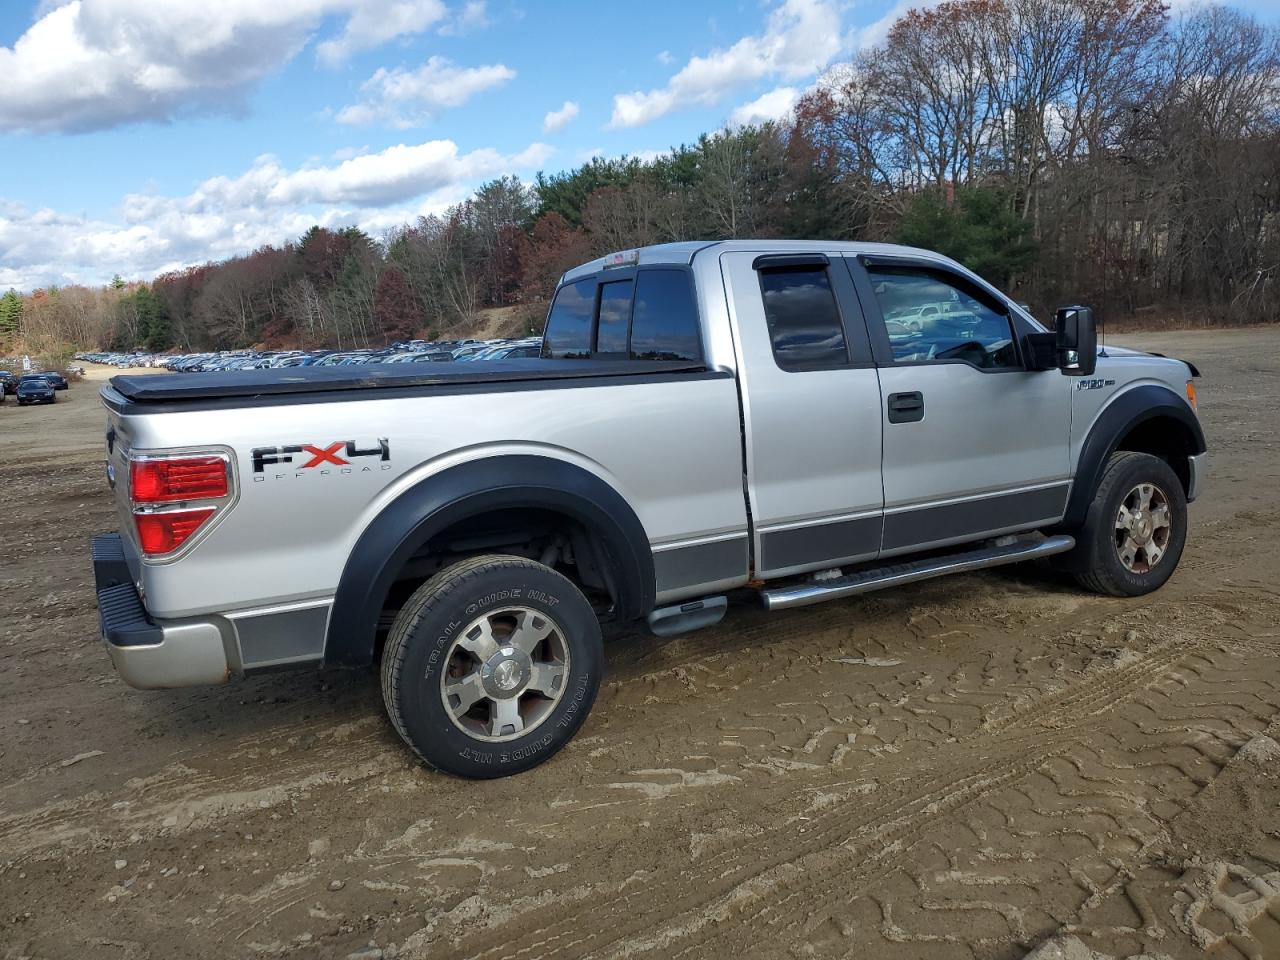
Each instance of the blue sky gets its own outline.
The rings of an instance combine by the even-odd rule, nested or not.
[[[313,222],[360,225],[374,233],[461,200],[479,183],[501,174],[569,169],[595,153],[649,155],[723,125],[779,115],[828,68],[880,37],[906,0],[649,1],[629,4],[531,0],[6,0],[0,6],[0,287],[105,281],[117,272],[132,279],[294,238]],[[1277,21],[1274,0],[1247,0],[1238,5]]]

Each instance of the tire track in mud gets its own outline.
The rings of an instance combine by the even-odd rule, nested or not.
[[[257,740],[244,741],[223,756],[231,773],[220,774],[190,766],[198,760],[180,756],[150,776],[131,779],[118,792],[85,794],[14,814],[0,815],[0,848],[16,860],[37,856],[62,856],[131,834],[146,837],[169,835],[199,828],[242,811],[286,802],[291,794],[323,784],[371,777],[411,765],[387,740],[380,717],[370,716],[316,730],[316,724],[306,722],[273,731]],[[57,767],[57,761],[0,787],[0,793]],[[282,762],[291,760],[287,778],[282,778]]]
[[[146,793],[147,804],[110,815],[115,828],[67,834],[67,821],[102,823],[101,811],[113,797],[87,796],[71,809],[58,809],[44,822],[28,817],[1,823],[0,845],[9,845],[15,837],[26,835],[34,848],[56,843],[69,849],[98,843],[131,830],[149,835],[176,835],[235,815],[263,798],[279,804],[293,791],[332,782],[351,773],[350,755],[371,749],[378,762],[363,769],[369,778],[405,766],[393,743],[380,738],[375,716],[358,723],[334,726],[334,742],[304,758],[301,767],[290,751],[269,748],[315,733],[315,722],[306,721],[241,741],[229,753],[224,746],[221,768],[234,770],[227,776],[197,773],[183,766],[134,786],[130,792]],[[1024,686],[1019,684],[1023,700],[1014,707],[996,697],[995,706],[1009,708],[1006,712],[969,707],[964,729],[980,731],[998,750],[999,758],[994,767],[982,765],[966,770],[951,768],[955,778],[976,786],[957,793],[971,804],[1008,783],[1002,773],[1014,761],[1022,777],[1038,767],[1023,758],[1026,751],[1039,749],[1041,753],[1025,754],[1037,758],[1039,767],[1056,752],[1043,750],[1047,742],[1038,731],[1044,727],[1064,732],[1051,742],[1060,750],[1072,744],[1071,728],[1078,718],[1098,717],[1107,711],[1107,702],[1156,684],[1196,648],[1185,641],[1150,646],[1144,655],[1099,667],[1065,688],[1029,674]],[[880,788],[877,807],[868,809],[872,819],[862,819],[860,837],[873,839],[884,833],[886,849],[901,849],[919,842],[918,832],[943,808],[927,809],[933,795],[924,789],[937,781],[931,768],[909,790]],[[840,755],[833,755],[826,763],[811,767],[773,767],[766,780],[782,775],[785,788],[775,791],[783,805],[796,793],[832,788],[834,777],[847,776]],[[829,849],[851,839],[840,833],[842,822],[827,821],[827,833],[815,833],[816,826],[806,826],[806,835],[814,838],[800,848],[786,835],[779,837],[769,869],[783,872],[800,857],[827,858]],[[725,896],[758,872],[758,858],[730,872]],[[905,806],[923,811],[905,827],[888,817],[888,813]],[[580,808],[600,797],[600,785],[580,792],[574,806]],[[795,733],[806,742],[822,732],[802,721]],[[290,903],[262,905],[270,916],[290,906],[298,892],[292,890]],[[720,873],[732,866],[732,854],[728,860],[707,861]],[[183,813],[178,824],[162,826],[175,809]],[[786,633],[808,634],[808,624],[796,624]],[[368,725],[364,736],[353,737],[350,727]],[[898,688],[904,686],[900,676],[897,681],[879,681],[883,685]],[[320,772],[338,767],[338,778],[326,777]],[[983,681],[999,680],[1007,665]],[[653,883],[627,885],[637,893]],[[1141,622],[1140,611],[1121,622]],[[576,943],[560,947],[575,956]],[[281,769],[288,771],[288,782],[281,784]],[[146,824],[161,824],[161,829],[145,830]],[[871,754],[869,759],[889,759],[888,755]],[[788,643],[787,636],[776,637],[776,643]],[[1222,641],[1206,640],[1206,649]],[[627,682],[646,682],[644,675]],[[228,793],[236,796],[230,803],[224,798]],[[744,767],[757,761],[744,758]]]
[[[1133,757],[1134,747],[1112,743],[1099,750],[1089,727],[1098,714],[1093,708],[1094,698],[1075,698],[1072,709],[1058,709],[1054,721],[1074,720],[1065,743],[1056,736],[1034,745],[1029,759],[1021,760],[988,788],[976,792],[963,806],[1003,807],[1006,824],[1016,819],[1069,820],[1080,832],[1092,817],[1110,820],[1109,830],[1136,835],[1139,841],[1128,861],[1135,862],[1164,836],[1161,821],[1146,810],[1130,810],[1133,794],[1122,788],[1126,778],[1135,784],[1148,783],[1155,768],[1166,774],[1177,767],[1166,758],[1179,741],[1157,738],[1144,749],[1158,758],[1147,764]],[[725,926],[702,930],[701,935],[677,940],[650,937],[651,949],[679,948],[672,956],[699,956],[714,938],[716,951],[727,954],[749,947],[758,952],[781,939],[796,943],[842,901],[901,870],[895,863],[878,863],[857,846],[857,833],[835,845],[824,860],[797,873],[794,880],[787,879],[753,903],[753,908],[720,918]],[[960,886],[942,896],[934,883],[931,896],[911,898],[923,910],[985,911],[1009,920],[1020,911],[1013,896],[1003,901],[988,892],[979,900]],[[1075,791],[1076,801],[1062,792],[1064,782],[1045,775],[1046,768],[1068,760],[1095,771],[1094,779],[1112,786],[1112,802],[1099,803],[1097,789]],[[1222,762],[1206,759],[1199,769],[1177,769],[1181,792],[1188,799],[1209,782]],[[940,844],[947,828],[937,823],[923,823],[910,844],[890,835],[886,847],[895,862],[933,834]],[[1104,853],[1104,842],[1095,839],[1094,873],[1101,867],[1123,876],[1115,850]],[[884,939],[908,944],[921,942],[893,921],[885,900],[881,902],[885,925],[892,924],[894,935]],[[1032,778],[1054,784],[1048,794],[1056,809],[1042,797],[1037,802],[1024,783]],[[1151,690],[1151,684],[1132,685],[1123,691],[1111,683],[1106,696],[1138,697]],[[1015,832],[1001,848],[1028,849],[1035,838],[1025,829]],[[1087,891],[1091,885],[1081,857],[1066,874]],[[1004,934],[1006,942],[1026,941],[1029,932],[1021,919]],[[940,819],[958,819],[959,806],[940,812]],[[630,945],[604,954],[624,956],[638,952]],[[1082,807],[1078,800],[1092,793],[1096,807]],[[980,886],[1015,886],[1005,881],[986,879]],[[1193,708],[1187,718],[1202,718],[1201,708]],[[857,930],[846,924],[843,939]],[[1176,660],[1165,665],[1166,672],[1181,662]],[[1265,715],[1254,718],[1256,724],[1264,723]],[[1130,706],[1116,700],[1115,709]],[[964,924],[942,925],[963,930]],[[927,927],[938,928],[936,917]],[[1174,788],[1166,782],[1165,793]]]
[[[370,750],[383,761],[383,770],[402,766],[408,762],[379,716],[352,702],[348,722],[334,725],[330,717],[279,724],[260,734],[244,737],[233,745],[217,744],[217,764],[210,763],[211,753],[199,749],[183,750],[171,758],[169,767],[145,778],[145,797],[138,799],[139,788],[126,783],[123,789],[106,794],[97,792],[29,811],[0,816],[0,846],[25,857],[42,847],[68,843],[81,846],[107,839],[112,835],[135,832],[137,823],[153,813],[157,824],[169,818],[170,808],[223,793],[243,794],[281,783],[281,772],[287,772],[289,782],[309,782],[320,771],[339,769],[350,764],[351,755]],[[784,648],[794,639],[803,637],[815,628],[811,616],[778,630],[776,624],[760,623],[744,642],[773,641],[772,654],[800,664],[807,656]],[[228,687],[206,694],[192,694],[163,717],[166,724],[181,712],[195,712],[225,700]],[[36,767],[0,787],[0,799],[16,787],[48,772],[48,767]],[[618,687],[643,689],[650,684],[651,674],[639,674],[620,680]],[[767,763],[777,751],[738,758],[744,765]],[[803,721],[796,730],[802,744],[814,735]],[[839,611],[824,611],[820,622],[844,621]],[[350,729],[357,724],[367,733],[350,740]],[[701,660],[715,665],[722,656],[714,651]],[[316,744],[305,751],[296,749],[301,740]],[[113,811],[105,825],[101,811],[104,805]],[[601,799],[597,793],[584,798],[592,803]],[[685,660],[691,670],[695,660]],[[180,817],[184,825],[193,818]]]
[[[793,906],[803,905],[809,916],[839,893],[875,877],[887,852],[896,855],[918,843],[928,824],[947,812],[979,802],[1044,767],[1050,760],[1077,747],[1102,716],[1154,688],[1179,671],[1197,672],[1191,663],[1218,648],[1231,648],[1231,639],[1186,639],[1154,645],[1147,653],[1095,672],[1068,689],[1049,693],[1008,716],[989,722],[978,736],[958,749],[964,756],[983,758],[968,765],[949,763],[941,773],[924,760],[922,771],[904,787],[876,793],[876,805],[855,823],[841,809],[811,819],[800,842],[789,823],[754,841],[747,858],[735,848],[706,859],[667,884],[660,877],[615,900],[591,903],[593,933],[581,934],[576,909],[569,909],[556,921],[525,932],[515,943],[465,945],[468,956],[514,958],[528,956],[629,955],[650,950],[696,954],[719,929],[749,930],[757,950],[762,930],[772,931]],[[674,900],[652,892],[672,888],[697,891]],[[1264,705],[1272,710],[1280,696]],[[947,786],[935,787],[942,776]]]

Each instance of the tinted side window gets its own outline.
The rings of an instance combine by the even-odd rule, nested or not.
[[[1009,317],[993,304],[987,302],[961,282],[924,269],[881,267],[868,267],[868,274],[883,314],[895,363],[961,360],[983,369],[1021,368]]]
[[[546,326],[541,356],[545,358],[590,358],[592,330],[595,303],[595,280],[585,280],[561,287],[552,306]]]
[[[597,353],[616,353],[623,354],[627,351],[628,328],[630,317],[633,285],[633,281],[627,280],[601,284],[597,342]]]
[[[843,328],[825,266],[783,270],[761,270],[760,277],[765,313],[775,359],[779,367],[785,370],[800,370],[828,368],[848,364],[848,354]]]
[[[651,360],[698,360],[701,356],[698,316],[689,275],[681,270],[648,269],[638,273],[632,325],[630,353],[632,359]]]

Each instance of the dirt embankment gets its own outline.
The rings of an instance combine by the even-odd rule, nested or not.
[[[1125,342],[1196,360],[1213,468],[1180,571],[1162,592],[1139,601],[1100,600],[1034,567],[996,571],[773,616],[743,605],[718,628],[667,641],[627,632],[610,638],[608,681],[585,729],[557,759],[519,778],[481,784],[449,779],[418,767],[383,718],[372,672],[278,675],[202,691],[131,692],[115,676],[98,640],[86,538],[115,524],[102,473],[102,419],[89,384],[77,384],[52,407],[0,410],[0,957],[735,957],[1016,958],[1052,936],[1061,956],[1280,957],[1280,645],[1280,330],[1131,336]]]

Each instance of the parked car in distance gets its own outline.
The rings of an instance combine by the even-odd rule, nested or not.
[[[3,386],[6,394],[10,394],[14,392],[17,382],[17,377],[11,372],[7,370],[0,370],[0,386]]]
[[[348,347],[341,349],[230,350],[183,354],[176,353],[160,354],[86,352],[75,355],[78,360],[125,369],[133,367],[162,367],[174,372],[201,373],[308,367],[346,367],[380,364],[411,364],[531,358],[539,356],[541,337],[491,339],[483,341],[472,338],[430,341],[418,339],[397,341],[385,346]]]
[[[69,386],[69,382],[63,374],[56,371],[35,371],[31,375],[45,378],[55,390],[66,390]]]
[[[19,405],[56,402],[56,395],[54,386],[46,377],[34,374],[23,376],[18,382],[16,393],[17,401]]]

